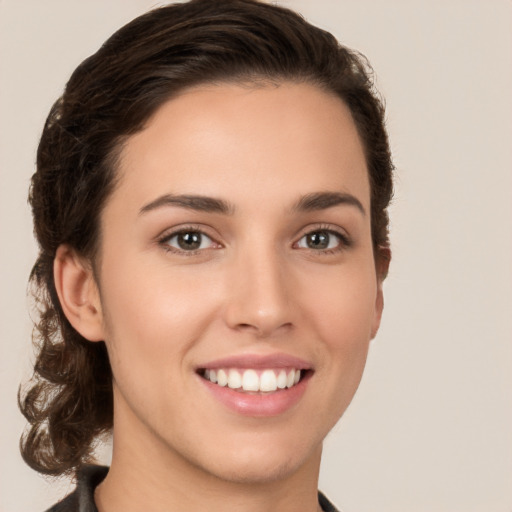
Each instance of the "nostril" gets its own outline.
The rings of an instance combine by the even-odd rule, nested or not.
[[[287,322],[280,325],[276,325],[275,323],[271,322],[266,323],[264,322],[255,322],[255,324],[247,323],[240,323],[235,326],[235,329],[242,332],[252,333],[255,337],[261,338],[272,337],[284,332],[292,329],[294,325],[290,322]]]

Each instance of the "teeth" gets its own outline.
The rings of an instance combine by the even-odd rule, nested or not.
[[[242,382],[242,387],[244,391],[259,391],[260,385],[260,380],[255,370],[247,370],[243,373]]]
[[[301,370],[291,369],[287,371],[284,369],[275,370],[271,369],[266,369],[259,372],[253,369],[239,370],[231,368],[229,369],[218,369],[217,371],[212,369],[206,369],[204,373],[204,378],[209,381],[223,387],[227,386],[232,389],[250,392],[272,392],[292,387],[299,382],[301,375]]]
[[[237,389],[241,387],[242,387],[242,378],[240,374],[237,370],[231,369],[230,369],[228,373],[228,387],[232,389]]]
[[[228,383],[228,379],[227,374],[224,370],[220,369],[217,373],[217,384],[223,387],[227,385]]]
[[[288,373],[287,378],[286,386],[289,388],[292,387],[294,384],[295,375],[295,371],[293,370],[292,370]]]
[[[277,386],[279,389],[283,389],[286,387],[287,383],[287,376],[285,370],[281,370],[278,375],[277,378]]]
[[[276,391],[277,387],[277,380],[274,371],[270,370],[266,370],[261,374],[260,381],[260,391],[267,392]]]

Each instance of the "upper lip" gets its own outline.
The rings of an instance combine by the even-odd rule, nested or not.
[[[291,368],[305,370],[312,369],[312,365],[303,359],[284,353],[276,353],[267,355],[245,354],[231,356],[214,360],[198,366],[198,369],[238,368],[252,368],[256,369],[275,368]]]

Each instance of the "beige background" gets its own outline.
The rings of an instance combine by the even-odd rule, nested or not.
[[[366,53],[375,68],[380,89],[387,99],[389,127],[398,172],[396,200],[392,209],[393,264],[386,288],[386,310],[381,333],[373,343],[366,373],[354,403],[327,442],[320,486],[345,512],[512,512],[512,159],[512,2],[508,0],[290,0],[281,2],[296,8],[312,21],[334,32],[341,41]],[[47,112],[75,66],[93,51],[119,26],[159,3],[152,0],[0,0],[0,273],[1,398],[0,475],[0,511],[11,512],[42,511],[70,488],[68,482],[48,483],[24,466],[16,447],[24,422],[14,403],[18,382],[29,373],[31,323],[27,313],[26,281],[36,253],[26,199],[29,178],[33,172],[36,145]]]

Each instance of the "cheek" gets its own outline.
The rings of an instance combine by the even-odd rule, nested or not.
[[[162,366],[174,364],[173,374],[181,370],[176,368],[177,363],[186,365],[187,361],[186,355],[190,347],[200,335],[204,325],[209,323],[215,314],[218,302],[218,290],[201,275],[191,277],[191,273],[176,271],[165,273],[162,269],[146,265],[137,272],[128,275],[127,269],[133,265],[125,264],[126,270],[119,268],[109,273],[106,265],[104,269],[104,284],[105,292],[102,296],[107,342],[114,374],[126,366],[133,372],[151,372],[155,365]],[[131,276],[124,280],[118,276]]]
[[[325,283],[324,292],[316,295],[316,300],[312,302],[315,312],[313,316],[315,323],[314,328],[324,346],[316,348],[319,353],[326,348],[327,358],[322,358],[322,367],[317,376],[323,380],[322,386],[326,391],[326,395],[332,397],[332,410],[343,411],[351,400],[359,384],[365,366],[375,313],[375,305],[377,290],[375,275],[371,266],[340,274],[337,278]]]
[[[114,379],[117,407],[123,410],[125,414],[129,410],[140,418],[149,418],[162,429],[170,428],[174,418],[181,418],[185,410],[192,416],[191,404],[183,402],[176,394],[175,389],[181,389],[180,395],[188,396],[192,384],[190,377],[192,349],[201,336],[206,324],[212,321],[216,307],[217,292],[214,286],[205,286],[204,280],[185,278],[183,273],[175,272],[171,275],[146,265],[139,273],[134,273],[130,279],[106,278],[104,302],[106,341]],[[110,276],[119,276],[125,274],[119,268]]]
[[[371,338],[372,327],[376,309],[377,285],[375,275],[372,268],[368,270],[364,268],[350,270],[330,277],[324,284],[320,293],[311,294],[315,297],[311,304],[315,311],[315,316],[317,323],[317,328],[322,335],[321,337],[334,348],[346,349],[355,348]]]

